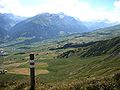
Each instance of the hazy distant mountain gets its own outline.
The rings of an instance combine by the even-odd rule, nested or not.
[[[102,28],[104,28],[112,26],[119,24],[118,22],[113,22],[115,23],[108,21],[110,20],[105,20],[101,21],[97,20],[99,21],[93,21],[95,20],[91,21],[85,21],[84,24],[85,25],[89,28],[90,31]]]
[[[100,40],[101,39],[113,38],[114,37],[120,36],[120,24],[119,24],[117,25],[116,25],[108,27],[95,30],[91,32],[86,33],[82,34],[87,37],[93,37]]]
[[[120,24],[112,26],[111,27],[103,28],[96,30],[90,33],[92,34],[96,34],[97,36],[97,34],[109,36],[114,37],[112,36],[116,37],[114,36],[120,36]]]
[[[10,33],[11,33],[12,38],[23,37],[32,37],[42,39],[50,38],[54,38],[62,35],[74,33],[78,32],[80,33],[84,32],[88,30],[83,24],[83,23],[70,16],[65,15],[60,13],[61,14],[56,14],[42,13],[44,14],[40,14],[26,20],[19,23],[12,28]]]
[[[57,48],[57,49],[61,48],[65,48],[63,49],[68,48],[74,48],[72,47],[76,48],[79,47],[84,44],[85,45],[86,45],[85,42],[89,42],[103,40],[109,39],[120,36],[120,24],[117,25],[109,27],[96,30],[89,32],[81,33],[77,33],[66,36],[63,40],[58,43],[61,43],[62,46]]]
[[[0,12],[0,27],[1,27],[6,30],[8,30],[12,27],[17,23],[25,19],[25,17],[22,17],[18,16],[8,13],[1,14]]]

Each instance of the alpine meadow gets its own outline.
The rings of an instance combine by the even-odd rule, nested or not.
[[[120,0],[0,0],[0,90],[120,90]]]

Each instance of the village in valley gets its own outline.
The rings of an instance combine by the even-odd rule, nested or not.
[[[3,50],[5,49],[1,48],[0,49],[0,56],[5,56],[9,54]]]

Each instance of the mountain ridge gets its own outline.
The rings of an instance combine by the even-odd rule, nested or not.
[[[76,32],[81,32],[81,33],[85,31],[86,30],[88,29],[81,23],[83,22],[79,22],[72,17],[71,16],[61,15],[56,14],[42,13],[44,14],[40,14],[26,20],[21,22],[16,25],[10,30],[12,35],[16,34],[15,35],[17,36],[12,36],[15,38],[20,36],[23,37],[36,37],[41,39],[44,38],[49,38],[53,37],[53,38],[61,35],[68,34]]]

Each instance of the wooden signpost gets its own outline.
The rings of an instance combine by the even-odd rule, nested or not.
[[[34,60],[35,62],[34,58],[34,54],[30,54],[30,76],[31,82],[31,86],[30,90],[35,90],[35,64]]]

